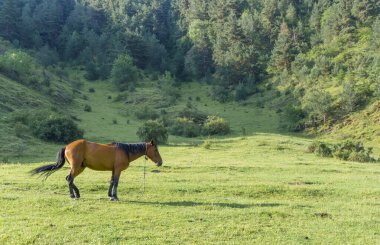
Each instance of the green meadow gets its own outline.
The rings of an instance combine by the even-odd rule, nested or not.
[[[267,93],[260,97],[252,97],[243,104],[236,103],[222,104],[211,100],[208,95],[211,87],[206,84],[190,83],[181,87],[182,97],[173,105],[166,108],[168,115],[184,108],[189,102],[199,110],[224,117],[230,124],[232,131],[228,136],[210,138],[206,137],[186,138],[170,135],[168,144],[159,147],[164,164],[159,168],[141,158],[132,163],[129,169],[122,173],[119,186],[119,202],[108,201],[107,192],[111,173],[86,170],[74,180],[81,192],[81,198],[75,201],[70,199],[65,177],[69,171],[68,164],[45,181],[41,178],[31,177],[28,171],[41,165],[54,162],[56,153],[62,145],[43,142],[25,135],[24,140],[29,146],[20,156],[12,155],[8,163],[0,163],[0,244],[253,244],[378,244],[380,240],[380,198],[379,179],[380,167],[378,163],[345,162],[330,158],[322,158],[306,152],[308,146],[314,139],[302,134],[286,134],[281,127],[281,118],[274,110],[276,101]],[[160,89],[145,84],[132,93],[122,94],[111,85],[103,82],[84,82],[81,90],[86,99],[77,98],[67,112],[75,116],[80,127],[85,129],[85,139],[105,143],[114,140],[124,142],[135,142],[139,140],[135,133],[142,122],[135,117],[134,112],[143,106],[153,106],[166,98],[158,94]],[[127,96],[127,100],[136,101],[142,97],[146,100],[141,104],[114,101],[119,95]],[[3,156],[11,151],[12,145],[3,145],[1,149]],[[11,131],[7,134],[2,134],[3,140],[14,141]],[[85,104],[91,105],[91,112],[82,111]],[[259,100],[265,102],[265,107],[256,106]],[[144,187],[144,165],[146,169],[145,192]],[[375,143],[375,157],[380,152]]]
[[[316,156],[305,152],[305,147],[311,140],[277,134],[258,133],[253,136],[214,140],[210,140],[208,147],[188,145],[173,145],[159,147],[165,164],[159,168],[141,158],[132,163],[129,169],[122,173],[119,188],[120,202],[110,202],[107,197],[107,190],[110,173],[86,170],[74,180],[83,195],[78,201],[70,200],[65,177],[69,170],[67,166],[45,180],[28,176],[28,171],[44,163],[22,164],[0,164],[0,202],[2,211],[0,217],[0,243],[7,244],[196,244],[378,244],[380,240],[380,212],[379,165],[340,161]],[[143,173],[146,165],[145,192]]]

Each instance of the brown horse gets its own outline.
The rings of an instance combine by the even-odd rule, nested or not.
[[[77,176],[87,167],[94,170],[103,171],[112,171],[112,175],[109,188],[108,195],[112,201],[118,201],[117,190],[119,179],[121,172],[129,167],[129,163],[144,155],[152,160],[158,166],[162,166],[162,159],[158,150],[157,144],[155,144],[153,140],[148,143],[125,144],[121,143],[101,144],[91,142],[84,140],[77,140],[67,145],[58,152],[57,156],[57,160],[55,164],[47,165],[32,170],[31,173],[45,175],[46,178],[63,166],[66,160],[67,160],[71,168],[70,174],[65,178],[68,182],[71,199],[72,198],[76,199],[80,197],[79,190],[74,183],[74,178]]]

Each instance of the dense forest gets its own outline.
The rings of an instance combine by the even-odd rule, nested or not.
[[[280,110],[287,119],[288,129],[299,130],[329,126],[372,103],[380,94],[380,2],[375,0],[278,0],[76,0],[0,0],[0,36],[18,49],[23,50],[36,59],[44,66],[62,65],[83,67],[87,80],[108,79],[121,89],[127,89],[138,81],[139,74],[143,73],[153,78],[161,74],[170,74],[180,83],[191,81],[206,81],[213,85],[212,97],[221,102],[232,100],[242,101],[263,89],[276,90],[283,106]],[[8,66],[15,57],[0,49],[0,72],[16,78],[20,76]]]

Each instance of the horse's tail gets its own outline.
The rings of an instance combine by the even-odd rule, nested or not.
[[[53,173],[59,169],[62,168],[65,162],[65,151],[66,147],[63,147],[57,154],[57,159],[55,164],[45,165],[34,169],[29,172],[33,175],[39,174],[41,175],[45,175],[45,179],[51,175]]]

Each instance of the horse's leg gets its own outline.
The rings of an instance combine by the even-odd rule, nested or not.
[[[69,185],[70,197],[75,199],[80,198],[80,194],[79,190],[75,184],[74,183],[74,178],[77,176],[82,172],[83,172],[84,168],[83,167],[78,170],[74,169],[72,169],[70,173],[66,178],[66,181],[67,179]],[[75,196],[74,194],[75,191]]]
[[[71,173],[70,171],[70,173],[67,177],[66,175],[66,179],[68,183],[70,195],[71,198],[75,199],[75,197],[73,189],[74,189],[73,186],[73,179],[74,179]]]
[[[108,192],[108,196],[111,197],[112,197],[112,191],[114,183],[114,169],[112,172],[111,181],[110,179],[110,184]]]
[[[114,177],[113,180],[113,192],[112,194],[111,201],[118,201],[117,192],[117,190],[119,179],[121,172],[119,171],[115,171]]]

